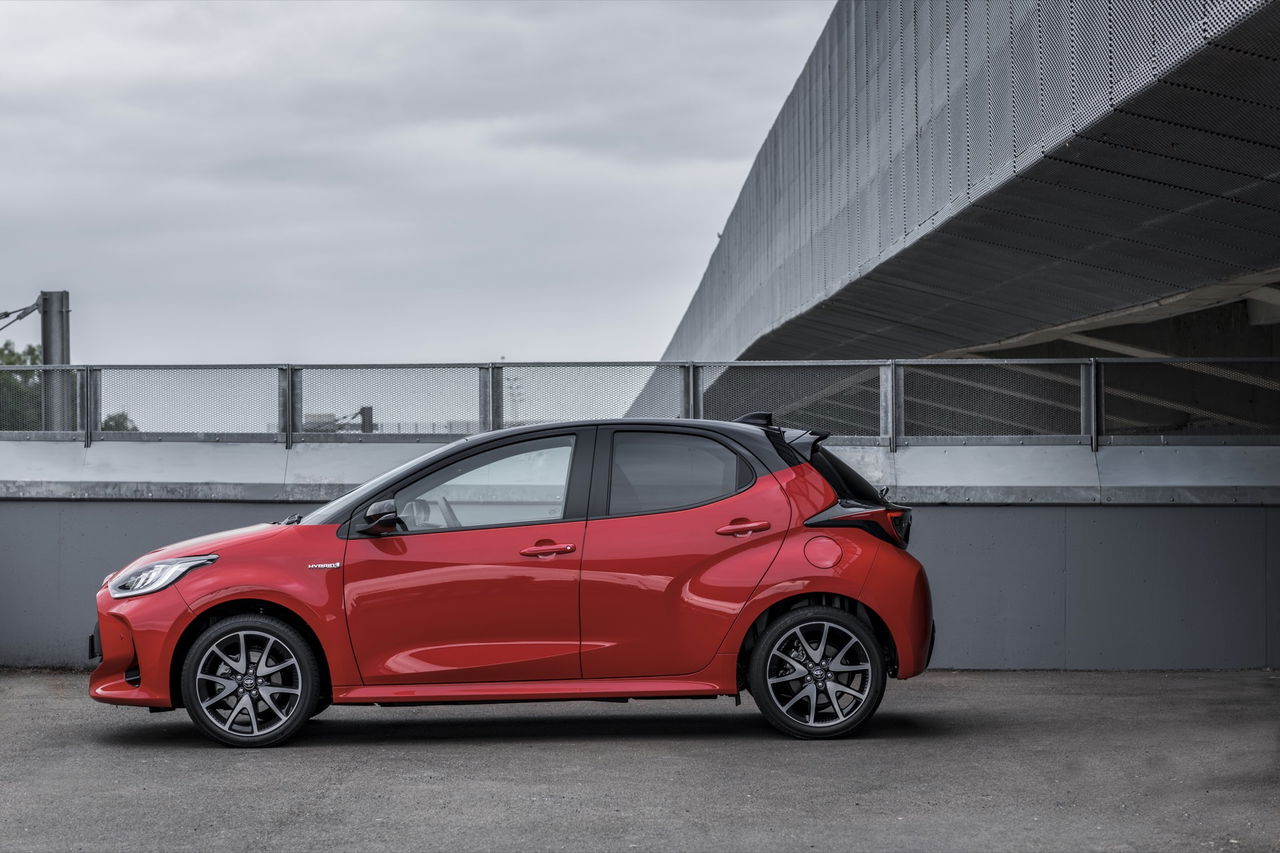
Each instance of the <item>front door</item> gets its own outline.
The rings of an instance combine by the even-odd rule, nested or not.
[[[400,521],[397,533],[349,540],[344,566],[349,633],[366,684],[486,682],[576,678],[580,676],[578,602],[580,560],[585,528],[585,494],[594,430],[576,430],[488,445],[461,454],[378,500],[394,496]]]

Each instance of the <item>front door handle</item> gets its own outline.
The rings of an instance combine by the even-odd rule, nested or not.
[[[715,531],[718,535],[731,536],[746,536],[753,532],[761,532],[770,529],[770,522],[766,521],[757,521],[736,520],[719,528]]]
[[[523,556],[530,557],[548,557],[556,555],[573,553],[576,549],[575,545],[570,543],[539,542],[538,544],[521,549],[519,553]]]

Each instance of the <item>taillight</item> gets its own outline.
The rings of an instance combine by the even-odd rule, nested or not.
[[[911,521],[911,512],[908,508],[895,505],[883,506],[865,506],[845,501],[834,505],[804,522],[807,527],[854,527],[866,530],[885,541],[900,547],[905,547],[909,540]]]
[[[888,510],[887,514],[892,524],[897,535],[902,541],[905,546],[909,541],[911,522],[911,515],[909,509],[900,509]]]

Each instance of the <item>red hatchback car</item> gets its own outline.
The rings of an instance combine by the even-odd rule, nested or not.
[[[307,515],[189,540],[150,552],[105,580],[98,594],[90,695],[98,701],[163,709],[184,706],[201,732],[233,746],[266,746],[284,741],[329,704],[411,704],[527,700],[735,696],[747,689],[772,725],[799,738],[826,738],[851,732],[869,719],[881,701],[887,676],[910,678],[926,669],[934,640],[929,586],[922,565],[906,552],[911,512],[886,500],[821,443],[824,434],[773,427],[767,414],[738,421],[629,420],[522,427],[463,438],[383,475]]]

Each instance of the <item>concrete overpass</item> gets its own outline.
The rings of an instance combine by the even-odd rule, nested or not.
[[[841,1],[836,8],[751,168],[698,289],[664,356],[671,360],[843,359],[983,354],[1052,356],[1109,355],[1280,355],[1280,296],[1280,119],[1280,4],[1247,0],[893,0],[881,3]]]

